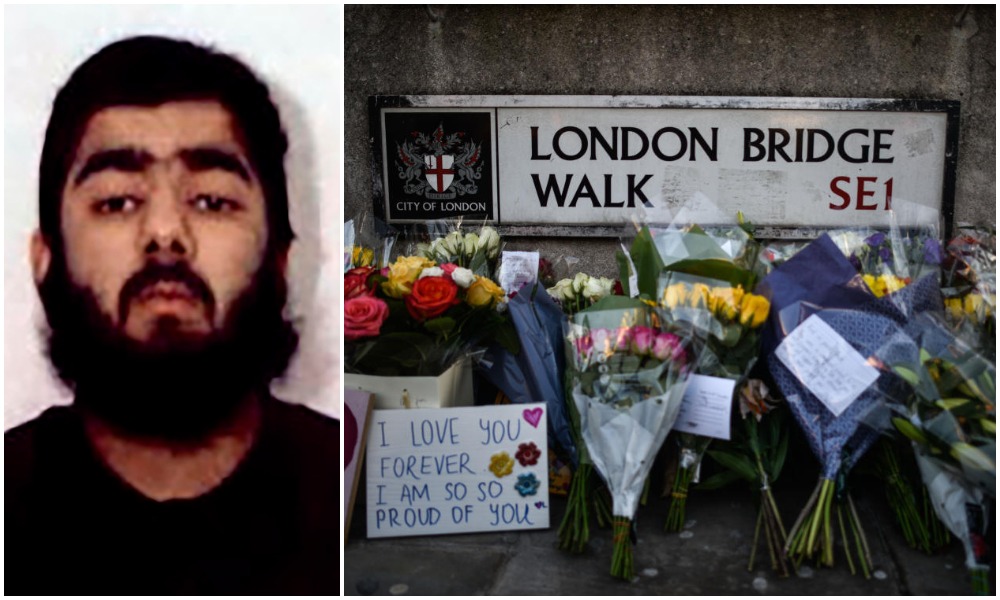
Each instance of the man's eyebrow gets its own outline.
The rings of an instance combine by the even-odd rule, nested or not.
[[[238,154],[230,151],[216,148],[195,148],[182,150],[179,154],[180,158],[189,169],[196,171],[205,171],[215,169],[220,169],[237,175],[247,183],[251,183],[251,176],[247,166]]]
[[[78,186],[91,175],[107,170],[116,170],[130,172],[141,172],[154,160],[153,156],[147,152],[131,148],[118,148],[99,151],[89,156],[81,169],[74,179],[74,186]]]

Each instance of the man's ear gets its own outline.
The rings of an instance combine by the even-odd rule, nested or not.
[[[35,230],[31,236],[29,253],[32,271],[36,285],[40,285],[47,274],[51,264],[52,252],[50,247],[45,238],[39,230]]]

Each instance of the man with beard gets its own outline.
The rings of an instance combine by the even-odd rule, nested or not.
[[[339,428],[336,421],[269,396],[269,383],[284,372],[296,348],[298,336],[283,314],[286,298],[285,268],[292,235],[283,162],[288,142],[266,86],[235,58],[190,43],[142,36],[110,44],[80,66],[56,97],[42,153],[39,183],[40,228],[31,241],[31,264],[49,325],[48,352],[56,372],[75,394],[72,406],[54,408],[5,434],[6,592],[16,594],[339,593]]]

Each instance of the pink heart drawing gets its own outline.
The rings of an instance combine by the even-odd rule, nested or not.
[[[543,410],[540,408],[533,409],[525,409],[523,412],[523,416],[526,421],[534,427],[537,428],[543,414]]]

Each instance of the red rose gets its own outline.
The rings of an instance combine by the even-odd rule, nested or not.
[[[374,296],[375,292],[375,288],[374,284],[369,285],[368,280],[374,270],[369,267],[360,267],[349,270],[345,275],[344,280],[344,296],[346,300],[362,296]]]
[[[344,307],[344,331],[346,340],[351,341],[364,338],[377,336],[383,323],[389,315],[389,308],[384,300],[368,296],[360,296],[346,300]]]
[[[457,296],[459,287],[447,277],[431,277],[418,278],[413,284],[411,294],[405,297],[405,304],[411,316],[418,321],[423,321],[440,315],[452,306],[461,303]]]

